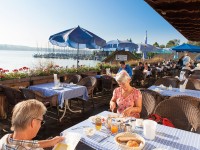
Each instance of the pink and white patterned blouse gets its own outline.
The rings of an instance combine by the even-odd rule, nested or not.
[[[115,100],[116,98],[116,102],[118,106],[117,113],[120,113],[121,114],[126,108],[131,107],[135,107],[135,103],[137,100],[142,98],[142,96],[141,92],[137,89],[133,88],[131,93],[127,96],[124,98],[123,99],[122,93],[122,89],[123,88],[120,87],[116,88],[113,92],[113,96]],[[140,116],[140,114],[138,113],[131,113],[130,117],[134,117],[139,118]]]

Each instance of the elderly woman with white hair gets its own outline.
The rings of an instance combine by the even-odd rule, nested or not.
[[[116,78],[117,83],[118,81],[119,87],[114,90],[112,100],[111,98],[110,104],[110,108],[113,112],[116,107],[117,109],[117,113],[123,114],[123,116],[128,117],[134,117],[138,118],[140,117],[140,113],[142,109],[142,97],[141,92],[137,89],[133,87],[130,86],[131,79],[127,72],[124,70],[123,70],[117,74],[116,77]]]
[[[42,103],[37,100],[32,99],[34,100],[29,100],[20,102],[14,107],[13,112],[11,123],[12,125],[11,130],[14,130],[13,134],[8,134],[4,135],[0,141],[0,149],[3,150],[43,150],[43,148],[52,147],[63,140],[64,138],[60,136],[57,136],[51,139],[47,140],[42,140],[38,141],[36,140],[32,140],[37,134],[41,126],[44,122],[43,120],[43,116],[46,112],[46,108]]]

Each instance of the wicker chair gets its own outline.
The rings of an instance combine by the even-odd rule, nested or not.
[[[69,76],[67,80],[63,82],[67,83],[74,82],[72,83],[76,84],[82,79],[81,75],[76,74],[74,75]]]
[[[107,75],[103,75],[101,76],[102,88],[102,93],[104,93],[104,91],[113,91],[114,90],[114,86],[113,85],[114,82],[113,79],[114,81],[113,77]]]
[[[196,107],[189,102],[183,99],[176,97],[168,99],[167,99],[158,104],[155,109],[154,113],[166,118],[170,119],[175,126],[177,128],[189,131],[193,131],[192,130],[196,131],[200,123],[200,112],[197,107]]]
[[[151,114],[152,114],[154,110],[156,105],[156,101],[154,97],[149,93],[144,91],[141,91],[142,97],[142,110],[140,114],[141,118],[146,118]]]
[[[168,98],[168,96],[164,96],[157,92],[152,90],[148,89],[141,88],[140,90],[141,92],[145,92],[151,94],[154,98],[156,102],[156,106],[162,101],[167,98]]]
[[[179,80],[175,78],[167,78],[169,77],[166,78],[164,77],[159,79],[153,84],[157,86],[158,86],[162,84],[167,87],[171,86],[170,85],[175,88],[178,88],[179,86]]]
[[[192,97],[193,96],[181,95],[177,95],[175,96],[171,96],[170,99],[173,98],[179,98],[187,101],[196,107],[199,108],[200,111],[200,98]]]
[[[198,74],[193,74],[189,76],[189,78],[196,79],[200,79],[200,74],[196,75]]]
[[[22,101],[25,100],[25,99],[21,91],[14,88],[8,87],[9,86],[0,85],[1,90],[2,88],[3,93],[6,97],[6,100],[8,108],[7,112],[9,116],[10,114],[11,116],[11,112],[13,108],[17,103]]]
[[[200,90],[200,79],[198,79],[188,78],[188,81],[186,85],[186,89],[196,90]],[[183,84],[184,82],[185,81],[181,81],[180,84]]]
[[[31,99],[37,99],[37,100],[42,102],[46,107],[47,108],[47,112],[46,116],[50,118],[58,120],[59,118],[59,109],[58,100],[58,96],[57,94],[50,96],[44,96],[41,92],[37,91],[34,91],[27,88],[23,88],[19,90],[23,91],[22,92],[26,100]],[[56,107],[56,113],[55,113],[54,114],[53,108]],[[56,114],[56,119],[54,116],[55,116],[55,115]]]
[[[94,108],[94,104],[93,95],[95,93],[93,93],[97,83],[97,79],[96,78],[92,76],[87,76],[89,77],[82,78],[80,82],[76,83],[79,85],[86,86],[88,91],[88,94],[91,99],[93,104],[93,108]],[[84,100],[83,102],[83,112],[84,110]]]
[[[141,83],[144,81],[145,77],[142,71],[140,70],[134,70],[133,73],[132,79],[132,83],[133,85],[136,84],[136,86],[140,86],[144,83]]]
[[[200,70],[194,70],[193,73],[195,75],[199,75],[200,77]]]

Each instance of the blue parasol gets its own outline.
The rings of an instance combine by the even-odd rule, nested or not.
[[[49,39],[50,42],[54,45],[56,45],[62,47],[66,47],[68,46],[73,48],[77,48],[77,69],[78,67],[78,61],[79,63],[78,57],[79,53],[79,49],[82,48],[96,49],[101,47],[105,45],[106,43],[106,41],[89,31],[78,26],[79,27],[69,29],[58,33],[50,36]]]

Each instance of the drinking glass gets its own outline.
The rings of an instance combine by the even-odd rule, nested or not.
[[[96,130],[101,130],[102,126],[102,123],[101,118],[96,118],[95,121],[95,126]]]
[[[117,123],[113,123],[111,126],[111,133],[114,134],[118,133],[118,124]]]

